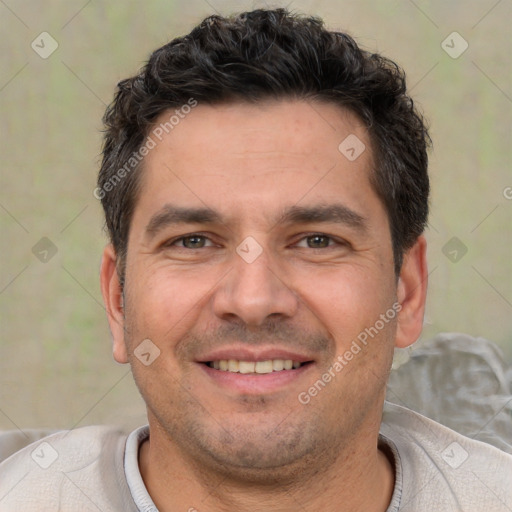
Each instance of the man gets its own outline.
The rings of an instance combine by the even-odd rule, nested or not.
[[[406,92],[403,73],[391,60],[361,51],[348,35],[326,31],[318,19],[295,16],[279,9],[259,10],[229,18],[209,17],[190,33],[155,51],[141,74],[121,82],[114,101],[107,111],[104,156],[95,196],[101,199],[111,240],[102,257],[101,283],[112,335],[116,362],[129,363],[147,407],[149,425],[127,436],[99,426],[56,434],[15,454],[1,466],[1,510],[280,511],[512,511],[512,457],[491,446],[470,439],[400,406],[383,405],[394,347],[408,347],[420,336],[427,283],[424,230],[428,213],[427,129]]]

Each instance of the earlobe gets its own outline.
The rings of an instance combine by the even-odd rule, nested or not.
[[[426,296],[428,276],[426,257],[426,241],[424,236],[420,236],[412,248],[405,254],[399,278],[397,289],[397,297],[401,307],[398,319],[396,341],[396,346],[400,348],[404,348],[414,343],[420,336],[423,324]]]
[[[117,256],[112,245],[110,244],[105,247],[103,254],[100,273],[101,289],[106,310],[110,329],[113,339],[113,355],[115,360],[119,363],[128,363],[126,347],[124,337],[124,327],[123,294],[117,271]]]

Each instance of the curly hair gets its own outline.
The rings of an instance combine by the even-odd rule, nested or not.
[[[143,146],[157,117],[168,110],[195,102],[210,104],[241,101],[255,103],[270,99],[290,98],[328,102],[349,110],[358,116],[368,129],[374,164],[370,177],[372,186],[384,205],[389,218],[396,274],[399,274],[404,254],[424,231],[428,215],[429,182],[427,152],[431,141],[423,118],[406,92],[405,73],[396,63],[380,55],[362,50],[346,33],[325,30],[322,19],[297,15],[281,9],[257,10],[227,17],[213,15],[204,20],[187,35],[175,39],[155,51],[138,74],[120,82],[113,101],[104,115],[105,132],[102,161],[95,196],[101,199],[110,238],[118,258],[118,272],[123,283],[124,269],[130,224],[139,190],[140,174],[143,167]],[[133,170],[125,165],[130,160]]]

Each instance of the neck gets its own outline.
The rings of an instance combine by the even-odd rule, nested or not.
[[[222,512],[230,510],[286,512],[296,511],[302,504],[306,510],[321,510],[327,512],[351,511],[384,512],[390,503],[394,485],[394,469],[386,455],[377,448],[378,428],[362,429],[357,438],[346,444],[333,455],[328,465],[324,456],[310,460],[307,468],[284,468],[276,471],[271,483],[237,476],[236,469],[231,473],[197,464],[187,459],[159,429],[150,427],[151,439],[142,444],[139,453],[139,465],[142,477],[150,495],[161,512],[176,510]],[[315,466],[314,460],[321,460],[323,464]]]

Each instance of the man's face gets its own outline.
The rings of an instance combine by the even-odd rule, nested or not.
[[[329,457],[340,447],[353,443],[380,422],[380,410],[397,330],[397,318],[377,322],[397,301],[397,286],[387,213],[370,184],[371,150],[368,134],[356,117],[331,104],[284,101],[264,104],[199,105],[151,150],[145,160],[142,182],[131,225],[126,264],[124,335],[114,334],[115,355],[121,363],[129,359],[138,386],[146,402],[151,427],[164,433],[180,451],[203,464],[250,471],[283,467],[308,458]],[[372,334],[349,361],[344,355],[361,333],[373,326]],[[367,148],[354,160],[362,145],[338,148],[347,137],[355,135]],[[298,368],[281,370],[287,359],[300,364]],[[139,359],[136,348],[145,340],[145,355]],[[339,355],[344,362],[341,370],[332,368]],[[320,379],[316,394],[307,392]],[[169,120],[166,112],[155,124]],[[224,371],[227,359],[233,371]],[[331,378],[321,377],[330,370]]]

